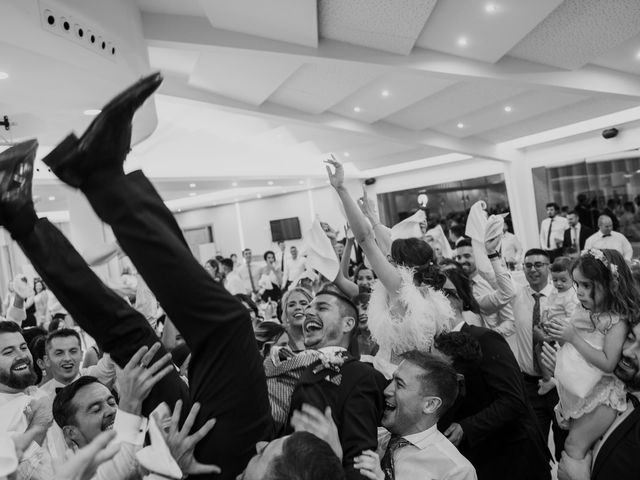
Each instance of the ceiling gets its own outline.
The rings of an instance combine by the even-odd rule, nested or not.
[[[134,122],[134,147],[126,168],[144,168],[174,210],[234,201],[326,185],[321,160],[331,151],[348,164],[352,175],[363,177],[479,157],[505,162],[521,159],[526,149],[559,137],[546,138],[544,132],[562,127],[562,138],[587,132],[585,121],[607,115],[629,119],[629,110],[640,106],[640,1],[631,0],[248,0],[0,0],[0,71],[9,75],[0,82],[0,119],[7,114],[12,124],[9,131],[0,129],[0,143],[37,136],[41,144],[39,159],[71,130],[82,131],[92,119],[82,112],[98,108],[117,92],[149,71],[161,70],[166,78],[157,95],[141,109]],[[66,210],[66,193],[40,162],[35,189],[40,210]]]

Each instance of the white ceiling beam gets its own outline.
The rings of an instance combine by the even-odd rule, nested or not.
[[[142,13],[144,35],[150,46],[201,51],[215,51],[233,49],[269,54],[298,56],[302,60],[318,62],[325,61],[342,61],[386,66],[396,71],[401,70],[433,76],[461,80],[484,80],[499,81],[514,85],[539,86],[577,93],[617,95],[637,99],[640,95],[640,85],[636,76],[596,66],[589,66],[573,71],[564,71],[557,68],[508,57],[495,64],[491,64],[427,50],[415,48],[411,54],[403,56],[330,40],[323,39],[316,49],[214,28],[205,18],[146,13]]]
[[[450,152],[482,157],[507,163],[524,159],[523,153],[515,149],[502,147],[476,138],[461,139],[430,131],[411,131],[383,122],[379,122],[372,125],[357,121],[331,113],[325,113],[317,115],[308,114],[286,107],[267,102],[260,106],[256,106],[235,100],[207,91],[193,88],[187,85],[184,78],[174,77],[167,77],[160,89],[159,93],[200,101],[215,105],[219,108],[236,113],[255,115],[278,119],[284,122],[302,124],[322,129],[360,135],[377,139],[384,138],[390,141],[402,143],[415,148],[422,146],[435,147]]]

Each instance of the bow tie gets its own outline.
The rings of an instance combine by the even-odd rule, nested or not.
[[[610,233],[608,234],[604,234],[603,233],[602,238],[610,237],[613,235]]]

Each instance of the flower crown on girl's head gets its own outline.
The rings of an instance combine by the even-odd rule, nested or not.
[[[618,277],[618,269],[617,265],[613,264],[607,259],[602,250],[593,248],[584,251],[581,255],[584,256],[589,255],[598,260],[606,267],[611,271],[612,275],[616,278]]]

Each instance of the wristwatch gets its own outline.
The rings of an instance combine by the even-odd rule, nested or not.
[[[495,252],[487,255],[489,259],[498,258],[502,257],[501,256],[501,253],[498,251]]]

